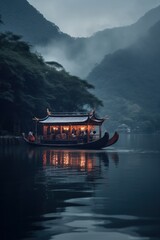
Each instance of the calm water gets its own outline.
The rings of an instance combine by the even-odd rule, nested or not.
[[[0,147],[0,185],[1,189],[0,198],[0,216],[1,220],[0,239],[11,240],[17,239],[30,240],[88,240],[90,237],[93,240],[114,240],[147,239],[160,240],[160,140],[159,142],[160,135],[121,135],[119,142],[114,145],[114,147],[99,151],[60,150],[46,149],[33,149],[26,146],[6,147]]]

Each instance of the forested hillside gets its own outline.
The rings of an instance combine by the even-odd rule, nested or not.
[[[37,54],[31,52],[29,45],[18,36],[11,33],[1,33],[0,36],[0,105],[1,112],[0,123],[0,133],[19,133],[31,127],[32,117],[44,117],[46,114],[46,108],[48,108],[52,111],[82,111],[102,105],[102,102],[89,92],[89,91],[93,86],[85,81],[80,79],[77,77],[69,75],[65,70],[58,71],[54,68],[49,66],[43,61],[42,57]]]
[[[145,36],[129,47],[123,50],[119,50],[113,54],[107,55],[104,59],[90,74],[88,78],[96,87],[96,93],[103,98],[105,108],[109,111],[111,116],[116,120],[116,124],[125,123],[130,125],[134,129],[139,128],[144,131],[156,131],[160,129],[160,115],[159,111],[160,105],[160,96],[159,92],[160,86],[160,70],[159,66],[160,58],[160,47],[159,43],[160,39],[160,22],[157,22]]]

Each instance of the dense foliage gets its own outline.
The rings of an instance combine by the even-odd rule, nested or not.
[[[5,130],[12,132],[19,132],[23,130],[27,127],[34,116],[43,117],[46,115],[46,107],[53,111],[82,111],[86,108],[87,109],[100,106],[103,103],[88,91],[94,87],[85,81],[80,79],[77,77],[69,75],[65,70],[58,71],[44,62],[41,56],[32,52],[30,47],[26,42],[22,41],[20,37],[11,33],[1,33],[0,36],[0,106],[1,111],[0,126],[1,133]]]

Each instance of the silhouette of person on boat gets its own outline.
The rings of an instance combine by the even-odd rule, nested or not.
[[[32,132],[30,131],[29,130],[28,137],[28,141],[33,142],[35,141],[35,138]]]

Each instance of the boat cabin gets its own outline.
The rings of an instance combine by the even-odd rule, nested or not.
[[[41,130],[42,135],[41,135],[39,140],[42,142],[48,143],[53,142],[68,142],[87,143],[101,138],[102,133],[101,132],[101,127],[105,119],[96,117],[95,113],[49,113],[46,117],[42,119],[38,119],[36,118],[34,119],[36,124],[36,131],[35,135],[36,139],[38,139],[38,135],[37,130],[39,127]]]

